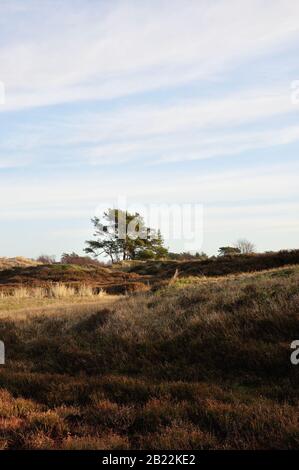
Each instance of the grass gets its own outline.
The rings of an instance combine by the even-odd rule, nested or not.
[[[223,285],[228,282],[235,280],[240,281],[243,279],[254,278],[255,281],[258,281],[261,277],[263,281],[267,278],[280,277],[288,277],[293,275],[298,269],[298,265],[291,265],[287,267],[283,267],[272,269],[257,271],[244,272],[240,273],[228,274],[224,276],[214,276],[210,277],[203,275],[195,275],[181,276],[170,282],[170,283],[176,287],[183,287],[191,285],[207,283],[209,284],[214,283],[220,283]]]
[[[299,297],[298,293],[299,267],[288,268],[209,281],[193,279],[186,284],[180,280],[155,293],[142,293],[105,303],[106,298],[94,302],[63,305],[66,299],[54,299],[58,304],[19,311],[20,315],[8,310],[1,313],[0,338],[6,343],[7,363],[0,370],[0,448],[27,449],[293,449],[299,449],[298,387],[299,369],[290,363],[290,344],[298,335]]]
[[[30,317],[47,316],[51,316],[52,318],[68,316],[76,314],[78,311],[81,315],[88,314],[93,307],[97,308],[111,305],[117,300],[119,300],[120,296],[106,295],[101,296],[85,297],[75,297],[59,299],[60,298],[44,298],[40,299],[36,298],[25,298],[16,300],[12,297],[8,297],[0,301],[0,320],[13,317],[15,320],[26,319]]]
[[[99,299],[110,297],[110,300],[114,300],[115,296],[107,296],[103,290],[95,291],[89,286],[82,285],[77,287],[76,289],[62,284],[56,284],[47,288],[35,287],[37,288],[19,287],[6,291],[0,292],[0,317],[7,312],[15,313],[15,311],[27,309],[31,310],[38,307],[57,306],[58,308],[64,305],[83,303],[89,302],[92,303],[97,303]]]
[[[100,297],[105,294],[103,290],[96,291],[90,286],[82,284],[76,288],[67,286],[67,285],[60,283],[50,285],[49,287],[40,287],[30,288],[21,286],[10,290],[0,292],[0,300],[4,300],[8,298],[20,299],[24,299],[28,298],[33,299],[46,299],[50,298],[59,299],[77,297]]]

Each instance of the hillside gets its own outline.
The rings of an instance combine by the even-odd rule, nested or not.
[[[72,287],[78,287],[82,285],[87,285],[97,289],[104,289],[108,292],[113,293],[123,293],[126,291],[140,290],[145,288],[145,284],[140,282],[141,278],[138,274],[132,273],[127,273],[110,269],[106,267],[69,265],[56,264],[44,265],[24,267],[17,267],[10,269],[0,271],[0,291],[3,290],[13,289],[22,286],[33,288],[38,287],[46,287],[56,283],[65,284]]]
[[[105,267],[98,265],[90,265],[84,266],[68,264],[35,265],[29,260],[22,258],[16,258],[20,264],[10,268],[0,270],[0,293],[4,291],[9,292],[19,287],[35,288],[40,287],[46,288],[55,284],[62,284],[77,289],[84,285],[89,286],[96,292],[102,290],[111,294],[121,294],[147,290],[151,288],[155,290],[168,285],[172,280],[174,276],[178,279],[192,277],[200,278],[225,276],[243,273],[252,273],[299,264],[299,250],[262,254],[230,256],[212,258],[202,261],[153,261],[139,262],[134,261],[116,265],[112,267]]]
[[[0,369],[0,444],[2,448],[23,449],[239,449],[299,449],[298,424],[299,393],[298,389],[299,369],[290,363],[290,343],[297,338],[299,314],[298,294],[299,266],[254,275],[214,280],[182,286],[179,282],[159,291],[139,294],[122,299],[107,307],[94,305],[38,312],[27,309],[19,320],[12,311],[1,318],[0,335],[7,347],[7,365]]]
[[[209,258],[203,261],[157,261],[133,262],[131,267],[128,268],[129,272],[133,272],[142,275],[156,276],[163,279],[171,278],[177,270],[179,276],[217,276],[247,272],[252,272],[259,271],[281,267],[289,265],[299,264],[299,250],[293,250],[291,251],[284,251],[259,254],[244,255],[216,257]]]

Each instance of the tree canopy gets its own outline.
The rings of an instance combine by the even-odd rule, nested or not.
[[[220,256],[236,255],[241,253],[241,251],[239,248],[235,247],[227,246],[223,246],[225,247],[220,247],[218,251]]]
[[[87,246],[84,251],[95,256],[103,255],[109,257],[112,263],[122,260],[135,259],[155,259],[167,256],[168,251],[164,246],[164,241],[160,231],[146,227],[143,217],[138,213],[133,214],[119,209],[109,209],[100,217],[93,217],[92,222],[95,230],[94,235],[94,239],[86,241]]]

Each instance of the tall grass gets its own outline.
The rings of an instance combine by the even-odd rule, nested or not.
[[[31,299],[29,298],[36,299],[64,299],[76,297],[99,297],[105,295],[105,293],[102,289],[98,292],[91,287],[83,284],[75,288],[66,285],[61,283],[57,283],[52,285],[48,287],[42,287],[30,288],[21,286],[16,288],[4,291],[0,291],[0,300],[4,300],[9,298],[13,298],[14,300]]]

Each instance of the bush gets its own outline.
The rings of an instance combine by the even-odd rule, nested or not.
[[[90,266],[100,267],[101,266],[107,266],[107,263],[101,262],[95,259],[88,256],[81,256],[73,252],[69,254],[65,253],[62,256],[60,261],[62,264],[69,265]]]

